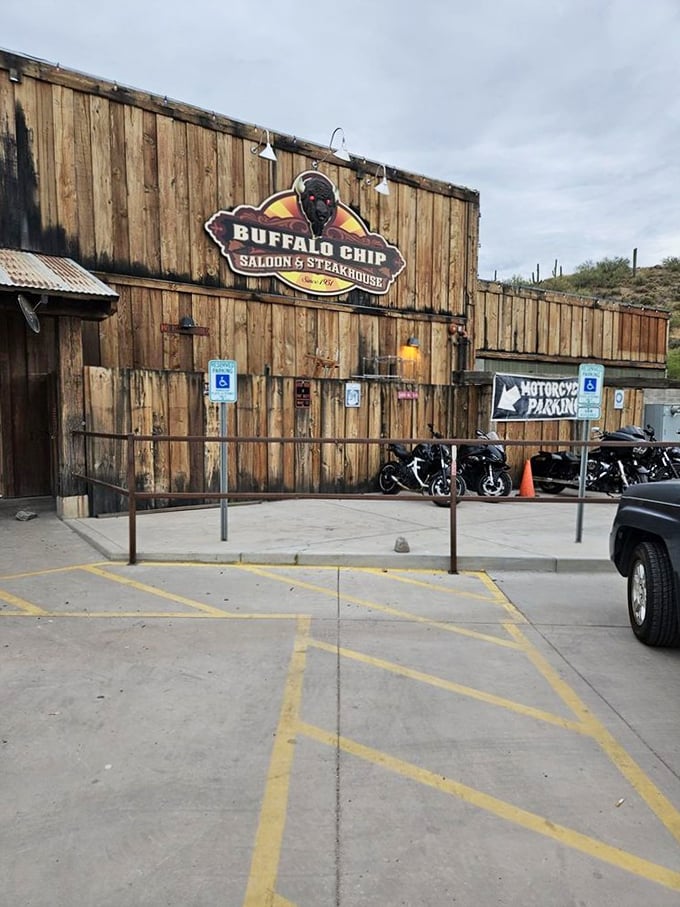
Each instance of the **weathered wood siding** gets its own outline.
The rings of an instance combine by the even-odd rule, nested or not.
[[[239,375],[238,402],[227,406],[227,434],[240,437],[330,438],[329,444],[232,443],[229,450],[229,488],[241,491],[350,491],[370,488],[386,451],[378,444],[367,445],[334,443],[336,438],[427,438],[429,422],[449,437],[464,436],[467,414],[467,389],[444,386],[420,386],[417,399],[397,399],[397,387],[387,382],[361,381],[362,405],[358,408],[345,408],[345,382],[337,379],[311,379],[310,408],[295,407],[295,378]],[[205,373],[84,367],[87,431],[142,435],[219,436],[219,407],[204,396]],[[177,442],[140,442],[136,447],[136,488],[147,491],[196,491],[219,491],[219,443]],[[87,439],[87,465],[89,476],[127,487],[127,441],[111,439]],[[119,509],[123,502],[106,490],[94,490],[96,512]]]
[[[229,446],[229,488],[236,491],[307,492],[339,493],[372,489],[381,462],[388,454],[383,445],[339,443],[334,438],[404,439],[426,438],[430,421],[447,438],[473,438],[476,427],[488,428],[492,387],[487,383],[462,387],[420,385],[418,399],[397,399],[397,387],[385,382],[361,381],[362,407],[344,407],[344,382],[336,379],[311,379],[311,407],[295,408],[295,378],[242,375],[238,382],[238,402],[227,406],[227,435],[245,438],[329,438],[329,443],[232,442]],[[85,367],[86,427],[88,431],[144,435],[219,436],[219,407],[204,396],[204,373]],[[136,443],[135,469],[137,490],[194,492],[199,503],[201,491],[219,491],[219,442],[158,441]],[[111,439],[87,439],[87,467],[89,476],[127,488],[127,441]],[[580,440],[580,422],[499,423],[499,433],[509,440]],[[611,428],[641,419],[642,391],[628,391],[626,410],[613,411],[613,390],[606,390],[602,415]],[[125,499],[99,487],[91,491],[95,513],[125,509]],[[525,458],[540,449],[509,446],[508,456],[517,483]],[[158,508],[173,503],[167,499],[155,503]]]
[[[449,384],[455,364],[455,343],[447,322],[422,319],[394,312],[353,312],[339,304],[326,301],[323,306],[284,298],[248,301],[227,296],[226,291],[194,287],[167,289],[161,282],[135,279],[134,284],[126,280],[108,281],[120,295],[117,314],[101,323],[83,323],[87,364],[116,368],[145,368],[204,372],[211,358],[235,358],[240,374],[348,378],[387,369],[389,362],[373,360],[377,357],[396,357],[395,367],[405,383]],[[161,332],[162,323],[176,325],[182,316],[190,316],[207,334]],[[337,364],[324,368],[316,359],[317,354]],[[419,348],[407,347],[408,338],[417,337]]]
[[[328,150],[291,136],[273,135],[278,161],[268,162],[250,151],[260,138],[262,130],[219,115],[0,51],[0,127],[7,152],[4,167],[10,193],[23,203],[15,214],[0,221],[0,245],[16,247],[28,237],[32,249],[75,257],[86,267],[106,275],[150,277],[192,286],[211,286],[256,293],[320,301],[271,278],[251,278],[234,274],[203,226],[214,212],[240,204],[256,206],[273,193],[291,188],[297,174],[311,168]],[[473,293],[477,265],[478,193],[389,168],[390,196],[380,195],[366,180],[378,165],[357,157],[349,164],[332,157],[318,166],[337,186],[341,197],[369,226],[401,250],[407,266],[384,299],[356,290],[339,297],[350,305],[387,308],[435,316],[464,315],[465,293]],[[151,348],[158,343],[158,324],[143,302],[143,293],[134,293],[133,306],[143,309],[134,324],[146,324]],[[9,81],[10,66],[20,72],[20,81]]]
[[[599,362],[611,366],[663,369],[665,365],[670,315],[666,312],[532,288],[517,288],[493,282],[479,281],[474,315],[476,351],[478,357],[491,360],[495,358],[570,363],[585,361]]]

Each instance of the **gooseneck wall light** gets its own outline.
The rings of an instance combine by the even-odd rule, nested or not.
[[[389,195],[390,193],[389,182],[388,184],[386,173],[386,168],[384,164],[377,169],[376,173],[376,177],[378,177],[380,173],[380,170],[382,170],[382,177],[375,187],[375,191],[383,195]]]
[[[271,143],[269,130],[263,130],[260,139],[257,144],[251,147],[251,153],[257,154],[264,159],[272,161],[276,161],[277,157]],[[262,136],[266,136],[266,142],[262,142]]]
[[[387,178],[385,165],[382,164],[377,166],[374,176],[365,176],[365,172],[360,170],[358,174],[360,178],[365,186],[372,186],[379,194],[387,196],[391,193]]]
[[[331,155],[342,161],[347,162],[351,162],[351,157],[347,147],[343,127],[336,127],[333,132],[330,139],[327,152],[321,159],[312,162],[312,167],[317,170],[319,165],[327,160]],[[341,136],[340,143],[336,143],[336,137],[339,133]]]

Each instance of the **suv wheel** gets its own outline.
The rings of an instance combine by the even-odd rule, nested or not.
[[[680,628],[678,622],[678,611],[674,594],[672,570],[666,547],[658,541],[642,541],[634,548],[628,580],[628,607],[630,623],[634,633],[639,640],[649,646],[680,646]]]

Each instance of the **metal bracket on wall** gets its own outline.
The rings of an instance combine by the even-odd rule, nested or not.
[[[190,335],[209,336],[209,328],[202,326],[183,327],[177,324],[161,323],[160,327],[161,333],[173,333],[185,335]]]

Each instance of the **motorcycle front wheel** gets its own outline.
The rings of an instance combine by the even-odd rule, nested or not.
[[[394,495],[399,492],[400,486],[397,481],[396,477],[399,465],[393,462],[387,462],[381,469],[378,478],[378,485],[381,492],[386,495]]]
[[[500,497],[509,495],[512,488],[512,482],[508,472],[499,472],[491,475],[485,473],[480,480],[477,487],[477,495],[484,496]]]
[[[443,472],[439,472],[431,478],[428,488],[428,493],[432,496],[449,496],[451,492],[451,485],[450,474]],[[467,489],[464,480],[460,474],[456,474],[456,497],[461,497],[465,495]],[[432,501],[436,506],[443,507],[450,507],[450,501],[438,500]]]

